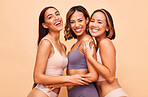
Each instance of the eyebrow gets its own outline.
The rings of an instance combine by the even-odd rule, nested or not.
[[[47,17],[51,15],[53,14],[48,14]]]
[[[77,18],[80,19],[84,19],[82,18]]]
[[[84,18],[78,18],[78,20],[82,19]],[[71,20],[69,21],[73,21],[75,20]]]
[[[48,14],[47,17],[51,15],[53,14]],[[59,12],[60,11],[56,11],[55,14]]]
[[[104,20],[98,19],[97,20],[98,21],[102,21]],[[92,18],[91,20],[96,20],[94,19]]]
[[[102,21],[104,20],[98,19],[96,20],[98,21]]]
[[[58,9],[55,13],[59,13]]]

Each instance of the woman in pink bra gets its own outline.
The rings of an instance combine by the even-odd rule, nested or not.
[[[46,88],[45,86],[51,84],[55,84],[68,83],[76,85],[82,85],[87,84],[90,82],[89,80],[84,78],[84,77],[88,77],[90,76],[82,75],[65,76],[61,76],[63,75],[63,71],[67,65],[68,61],[67,57],[66,56],[66,49],[65,45],[61,43],[59,39],[60,35],[60,31],[62,30],[63,26],[63,21],[58,10],[54,7],[50,6],[43,9],[40,14],[39,21],[39,31],[38,48],[36,61],[34,71],[34,82],[38,84],[32,90],[27,97],[58,97],[58,94],[60,90],[59,88],[55,89],[52,92],[50,88]]]
[[[116,59],[116,51],[114,46],[111,40],[115,38],[115,32],[112,18],[109,12],[104,9],[99,9],[95,11],[94,11],[92,15],[91,14],[91,19],[89,25],[89,30],[92,36],[95,37],[97,44],[97,60],[92,57],[93,53],[93,48],[90,48],[89,46],[89,42],[90,44],[92,40],[89,41],[85,43],[85,54],[87,57],[92,66],[94,67],[99,74],[99,77],[97,82],[96,83],[97,87],[99,91],[100,97],[128,97],[127,95],[122,89],[118,82],[117,76]]]
[[[92,38],[89,33],[87,29],[88,28],[88,24],[90,19],[89,15],[86,9],[82,6],[78,5],[79,6],[74,6],[70,8],[66,15],[65,35],[65,40],[69,40],[73,38],[74,38],[78,41],[71,47],[71,49],[68,54],[68,59],[67,74],[72,76],[73,75],[78,74],[82,74],[91,75],[91,77],[89,78],[87,78],[93,82],[95,82],[98,78],[98,74],[93,67],[88,61],[84,54],[84,50],[83,52],[84,47],[83,43],[88,40]],[[94,85],[90,82],[89,84],[85,85],[75,85],[69,84],[68,87],[68,97],[99,97],[97,90]],[[55,89],[60,86],[66,86],[67,84],[54,85],[54,84],[50,86],[54,87],[52,88]],[[96,58],[96,54],[95,53],[93,57]],[[96,53],[96,52],[95,48],[93,52]]]

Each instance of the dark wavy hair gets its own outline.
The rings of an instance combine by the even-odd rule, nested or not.
[[[110,39],[110,40],[115,39],[115,32],[113,20],[111,14],[106,10],[102,8],[103,9],[98,9],[93,12],[91,16],[91,19],[93,15],[97,12],[101,12],[105,15],[106,19],[107,26],[109,27],[109,31],[106,31],[106,37]]]
[[[73,38],[77,38],[76,34],[72,31],[70,24],[70,19],[74,12],[77,11],[82,12],[86,20],[88,18],[90,21],[90,17],[88,12],[83,6],[77,5],[79,6],[74,6],[67,12],[66,17],[66,22],[64,32],[65,35],[64,36],[65,40],[69,40]],[[86,26],[86,33],[90,35],[90,34],[88,30],[88,26],[89,22]]]
[[[44,16],[47,9],[52,8],[56,9],[57,10],[55,7],[52,6],[46,7],[41,11],[39,18],[39,31],[38,44],[38,46],[42,38],[48,34],[49,33],[48,29],[45,29],[42,25],[42,23],[46,22],[44,21],[44,17],[46,16]]]
[[[42,38],[48,34],[49,33],[48,29],[45,29],[42,25],[42,23],[46,22],[44,20],[44,16],[47,9],[52,8],[56,9],[57,10],[55,7],[51,6],[47,7],[45,7],[41,12],[39,18],[39,31],[38,44],[38,46]],[[34,88],[37,84],[38,83],[34,83],[32,88]]]

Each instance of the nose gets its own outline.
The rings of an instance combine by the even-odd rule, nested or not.
[[[92,25],[94,28],[96,26],[96,22],[93,22]]]
[[[75,24],[76,27],[79,27],[79,23],[77,21]]]
[[[55,15],[55,20],[59,19],[59,17]]]

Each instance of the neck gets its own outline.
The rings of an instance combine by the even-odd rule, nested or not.
[[[77,37],[77,41],[80,41],[86,34],[86,33],[85,31],[82,35],[78,36]]]
[[[95,39],[97,43],[98,47],[100,42],[100,41],[106,38],[106,35],[102,35],[104,36],[95,37]]]
[[[58,43],[60,42],[60,38],[59,40],[60,36],[60,32],[49,32],[48,34],[50,39],[55,42]]]

